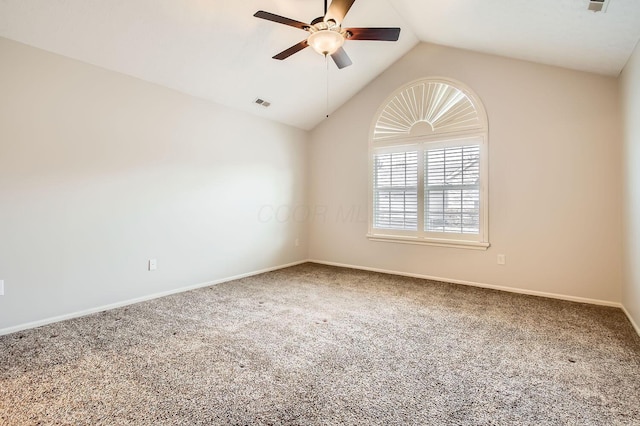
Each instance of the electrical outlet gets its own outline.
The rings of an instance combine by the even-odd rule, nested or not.
[[[295,246],[298,247],[299,245],[299,239],[296,238],[295,241]]]
[[[0,280],[0,296],[4,295],[4,280]]]
[[[506,263],[506,258],[504,254],[498,254],[497,257],[497,264],[500,265],[505,265]]]
[[[153,271],[157,269],[157,259],[150,259],[148,263],[148,269],[149,271]]]

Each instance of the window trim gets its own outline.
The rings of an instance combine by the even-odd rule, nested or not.
[[[368,159],[368,232],[366,236],[370,241],[375,241],[480,250],[485,250],[490,246],[488,217],[489,207],[488,172],[489,168],[488,155],[488,129],[486,113],[482,104],[474,93],[462,83],[446,78],[434,77],[416,80],[405,85],[393,92],[379,108],[372,123],[369,140]],[[451,141],[466,141],[476,140],[480,147],[480,221],[478,234],[433,233],[424,230],[424,198],[425,194],[424,153],[428,148],[436,148],[444,146],[452,146]],[[382,112],[393,99],[408,88],[427,83],[445,83],[463,92],[471,102],[477,113],[479,125],[471,129],[419,135],[401,135],[375,140],[375,131]],[[419,163],[418,178],[418,231],[392,230],[374,229],[374,155],[379,152],[395,152],[409,150],[413,147],[418,150]],[[472,239],[459,238],[473,236]]]

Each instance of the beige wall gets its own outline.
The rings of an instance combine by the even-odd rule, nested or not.
[[[44,320],[305,259],[309,257],[317,260],[619,303],[622,278],[622,189],[619,109],[616,79],[421,43],[312,132],[309,153],[306,132],[247,115],[125,76],[0,38],[0,279],[5,279],[6,295],[0,297],[0,332]],[[472,87],[487,108],[490,130],[490,250],[480,251],[367,241],[367,148],[369,128],[376,109],[393,90],[410,81],[427,75],[454,78]],[[638,51],[623,74],[627,141],[626,231],[627,274],[622,301],[637,320],[640,315],[640,275],[638,236],[640,228],[640,188],[637,125],[630,118],[639,114],[639,56]],[[309,199],[312,208],[307,237],[304,209],[289,210]],[[146,271],[148,258],[158,258],[158,271]],[[508,256],[505,267],[495,264],[498,253]]]
[[[0,332],[55,317],[305,259],[305,223],[272,218],[262,207],[305,204],[307,132],[232,111],[158,86],[0,38],[0,257],[0,279],[5,280],[5,295],[0,297]],[[158,258],[158,271],[147,272],[147,259]],[[304,244],[293,246],[298,235]]]
[[[616,79],[585,73],[427,44],[420,44],[380,76],[312,132],[310,147],[310,197],[317,213],[310,226],[310,258],[318,260],[443,278],[615,303],[620,302],[622,268],[620,115]],[[489,117],[490,249],[482,251],[367,241],[367,229],[367,149],[370,126],[376,110],[388,95],[405,83],[427,76],[440,76],[456,79],[471,87],[484,103]],[[506,254],[506,266],[496,265],[496,254]]]
[[[623,114],[625,175],[624,198],[624,247],[625,253],[624,276],[622,300],[623,305],[635,323],[636,328],[640,334],[640,45],[638,45],[621,75],[621,93]]]

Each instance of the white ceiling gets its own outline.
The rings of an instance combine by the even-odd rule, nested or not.
[[[396,9],[407,21],[418,37],[424,41],[489,53],[607,75],[617,76],[626,63],[640,37],[640,0],[607,0],[608,8],[606,13],[587,11],[589,0],[444,0],[440,1],[392,0]]]
[[[306,33],[301,30],[252,17],[258,9],[306,22],[323,15],[323,0],[249,0],[235,1],[209,0],[0,0],[0,36],[133,76],[238,109],[304,129],[311,129],[324,119],[327,109],[327,76],[329,81],[329,110],[335,110],[420,41],[442,44],[609,75],[618,75],[640,37],[640,0],[611,0],[606,13],[587,12],[587,0],[357,0],[344,21],[345,27],[396,26],[403,28],[398,42],[347,41],[345,48],[353,61],[352,66],[339,71],[331,61],[328,74],[324,58],[308,48],[283,61],[270,59],[273,55],[304,39]],[[273,105],[266,109],[252,103],[257,96],[270,101]]]

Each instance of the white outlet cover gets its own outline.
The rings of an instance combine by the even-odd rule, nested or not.
[[[4,295],[4,280],[0,280],[0,296]]]
[[[157,260],[155,259],[150,259],[148,263],[148,270],[151,271],[156,270],[157,268]]]
[[[506,259],[504,254],[499,254],[497,257],[497,263],[500,265],[505,265],[506,263]]]

